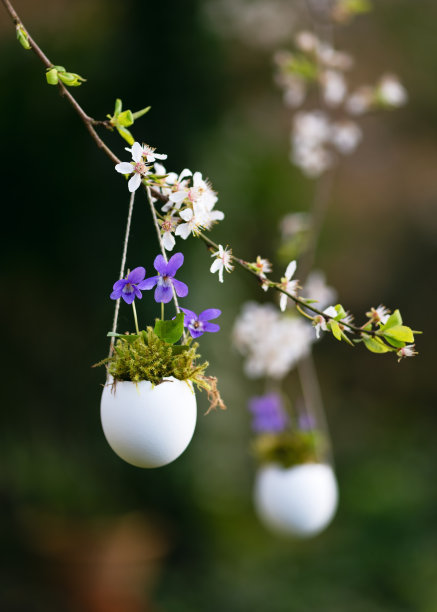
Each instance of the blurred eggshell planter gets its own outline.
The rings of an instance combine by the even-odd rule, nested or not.
[[[256,510],[262,522],[269,528],[275,532],[303,538],[313,536],[321,532],[330,522],[335,514],[338,502],[338,487],[334,472],[330,465],[322,463],[308,463],[287,468],[274,464],[269,464],[261,467],[257,474],[254,493]]]
[[[182,454],[190,442],[195,429],[197,414],[196,397],[191,383],[171,377],[164,378],[162,383],[154,386],[148,381],[133,382],[127,381],[113,381],[111,376],[105,384],[101,401],[101,422],[106,439],[115,453],[125,461],[135,466],[145,468],[155,468],[169,464]]]

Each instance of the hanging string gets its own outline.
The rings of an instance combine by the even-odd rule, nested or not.
[[[124,241],[120,271],[119,278],[123,280],[125,273],[125,269],[128,243],[129,239],[132,215],[135,195],[135,192],[132,192],[129,203],[129,207]],[[112,333],[116,333],[117,327],[120,304],[120,299],[115,301],[115,309],[114,313],[112,329]],[[114,348],[115,338],[112,336],[111,338],[109,356],[111,356]]]

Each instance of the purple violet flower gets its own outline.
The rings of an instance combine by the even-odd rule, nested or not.
[[[175,253],[167,263],[162,255],[158,255],[154,261],[154,267],[159,275],[146,279],[142,284],[141,289],[151,289],[157,285],[154,295],[155,302],[169,303],[173,296],[173,286],[178,297],[185,297],[188,293],[188,286],[184,283],[175,279],[174,277],[177,271],[182,265],[184,261],[184,255],[181,253]]]
[[[217,324],[208,322],[211,320],[221,315],[221,310],[217,309],[209,309],[205,310],[198,315],[192,311],[184,308],[179,309],[185,314],[184,322],[184,326],[187,327],[192,337],[196,338],[200,336],[205,332],[218,332],[221,327]]]
[[[253,430],[258,433],[269,432],[279,432],[285,429],[289,422],[289,418],[283,406],[282,400],[280,395],[276,393],[270,393],[263,396],[252,397],[249,401],[249,409],[252,413],[254,418],[252,425]]]
[[[116,281],[113,286],[113,291],[110,296],[111,299],[116,300],[122,297],[127,304],[133,304],[135,297],[142,298],[142,294],[140,289],[144,289],[144,279],[146,272],[145,267],[137,267],[128,274],[127,278]]]

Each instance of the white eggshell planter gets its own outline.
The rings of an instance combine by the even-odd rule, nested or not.
[[[194,433],[197,416],[196,397],[191,383],[168,376],[161,384],[153,386],[150,381],[141,381],[137,383],[126,381],[118,381],[113,386],[113,380],[109,379],[104,388],[101,401],[101,422],[106,439],[115,453],[127,462],[137,467],[148,468],[160,467],[168,464],[180,456],[187,447]]]
[[[262,467],[257,474],[255,485],[255,507],[260,518],[265,525],[276,532],[304,538],[314,536],[323,530],[330,522],[335,514],[338,502],[338,488],[336,479],[332,468],[326,464],[316,463],[312,464],[308,463],[286,468],[273,464]]]

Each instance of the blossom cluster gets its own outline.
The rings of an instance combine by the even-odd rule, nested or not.
[[[203,230],[209,230],[217,222],[223,220],[224,213],[214,208],[218,198],[209,181],[202,177],[202,173],[184,169],[179,175],[173,172],[167,172],[164,166],[157,161],[166,159],[168,155],[156,153],[152,147],[135,142],[131,148],[125,148],[132,154],[132,161],[119,163],[115,167],[116,171],[125,175],[131,175],[127,186],[130,192],[136,191],[142,183],[156,191],[152,198],[155,204],[161,198],[166,201],[162,208],[163,217],[159,220],[163,247],[170,252],[175,246],[175,236],[179,236],[185,240],[191,235],[196,235]]]
[[[385,74],[374,86],[366,85],[350,90],[346,75],[353,65],[353,59],[349,54],[336,50],[329,44],[320,40],[313,32],[301,31],[295,38],[296,49],[293,53],[288,51],[280,51],[274,57],[277,68],[276,82],[284,90],[284,102],[288,107],[299,108],[307,99],[311,99],[311,86],[317,83],[325,109],[302,110],[294,116],[291,138],[292,149],[291,161],[310,177],[317,177],[336,163],[339,155],[349,155],[355,150],[362,138],[362,132],[355,120],[357,116],[376,109],[388,109],[402,106],[407,100],[406,90],[395,75]]]

